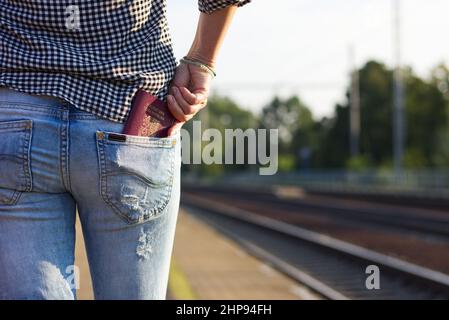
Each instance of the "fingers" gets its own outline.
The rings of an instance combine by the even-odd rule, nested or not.
[[[189,115],[194,114],[199,111],[199,105],[194,103],[190,103],[186,101],[186,100],[179,89],[177,87],[173,87],[173,91],[175,99],[177,103],[182,109],[184,113],[184,114]]]
[[[173,115],[178,121],[183,122],[190,120],[196,113],[206,105],[207,100],[205,95],[201,92],[195,94],[191,92],[185,87],[180,87],[173,86],[171,89],[172,95],[167,96],[168,106]]]
[[[194,105],[202,105],[202,106],[206,105],[206,103],[207,99],[205,94],[201,92],[195,94],[185,87],[180,87],[179,90],[182,96],[189,104]]]
[[[189,104],[194,105],[200,103],[197,101],[197,97],[195,94],[191,93],[188,89],[184,87],[180,87],[179,90],[183,97]]]
[[[174,97],[175,96],[170,95],[167,97],[168,107],[169,110],[175,118],[180,122],[184,122],[190,120],[191,116],[189,119],[188,115],[185,114],[183,110],[179,105]]]

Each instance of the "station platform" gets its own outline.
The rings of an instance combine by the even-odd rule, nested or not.
[[[316,299],[317,297],[305,287],[299,285],[294,281],[243,251],[238,244],[225,237],[213,228],[189,214],[187,209],[182,208],[179,215],[169,285],[169,298],[178,299],[221,299],[225,300],[232,299],[240,299],[244,300],[253,299],[293,300],[304,299]]]
[[[218,299],[223,300],[240,299],[244,300],[257,299],[289,300],[318,299],[315,294],[263,262],[251,256],[241,249],[238,244],[227,238],[210,226],[189,214],[187,209],[181,208],[179,215],[173,253],[167,299],[186,300],[195,300],[199,299],[208,300]],[[76,251],[76,263],[80,270],[81,285],[78,291],[78,299],[83,300],[93,299],[92,289],[85,252],[81,241],[78,241]],[[77,239],[82,240],[82,236],[78,224],[77,229]]]

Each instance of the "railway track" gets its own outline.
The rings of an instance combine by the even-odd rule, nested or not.
[[[449,299],[449,276],[443,273],[370,250],[315,232],[277,220],[256,214],[219,201],[212,200],[207,197],[188,192],[184,192],[181,203],[193,214],[204,220],[242,245],[248,251],[299,282],[306,285],[324,297],[330,299]],[[367,267],[375,265],[380,269],[380,290],[369,290],[366,285],[368,275],[366,271]]]
[[[435,214],[436,210],[405,208],[395,205],[388,205],[377,203],[373,206],[363,205],[359,202],[348,204],[340,199],[325,197],[323,202],[322,197],[300,198],[286,198],[278,195],[276,191],[270,188],[252,189],[243,189],[227,187],[189,186],[184,190],[214,196],[218,195],[227,197],[231,199],[240,200],[247,202],[252,202],[261,205],[265,204],[275,206],[280,209],[291,210],[301,210],[305,214],[326,216],[332,218],[337,217],[352,222],[359,222],[363,223],[376,224],[382,227],[388,226],[408,232],[413,231],[424,234],[426,237],[432,235],[449,240],[449,213],[443,214],[439,210],[439,214]]]

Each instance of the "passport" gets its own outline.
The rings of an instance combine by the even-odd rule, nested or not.
[[[133,98],[130,111],[123,130],[123,134],[151,137],[167,137],[169,128],[173,126],[177,121],[168,109],[167,102],[161,100],[147,92],[139,89]]]

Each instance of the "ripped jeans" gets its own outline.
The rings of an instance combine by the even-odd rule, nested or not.
[[[82,226],[94,291],[95,299],[165,299],[171,254],[179,205],[180,187],[180,136],[165,138],[149,138],[121,134],[124,124],[111,121],[80,110],[57,98],[27,94],[0,87],[0,299],[76,299],[76,292],[73,279],[74,269],[75,223],[77,211]],[[86,275],[80,274],[80,287]]]

